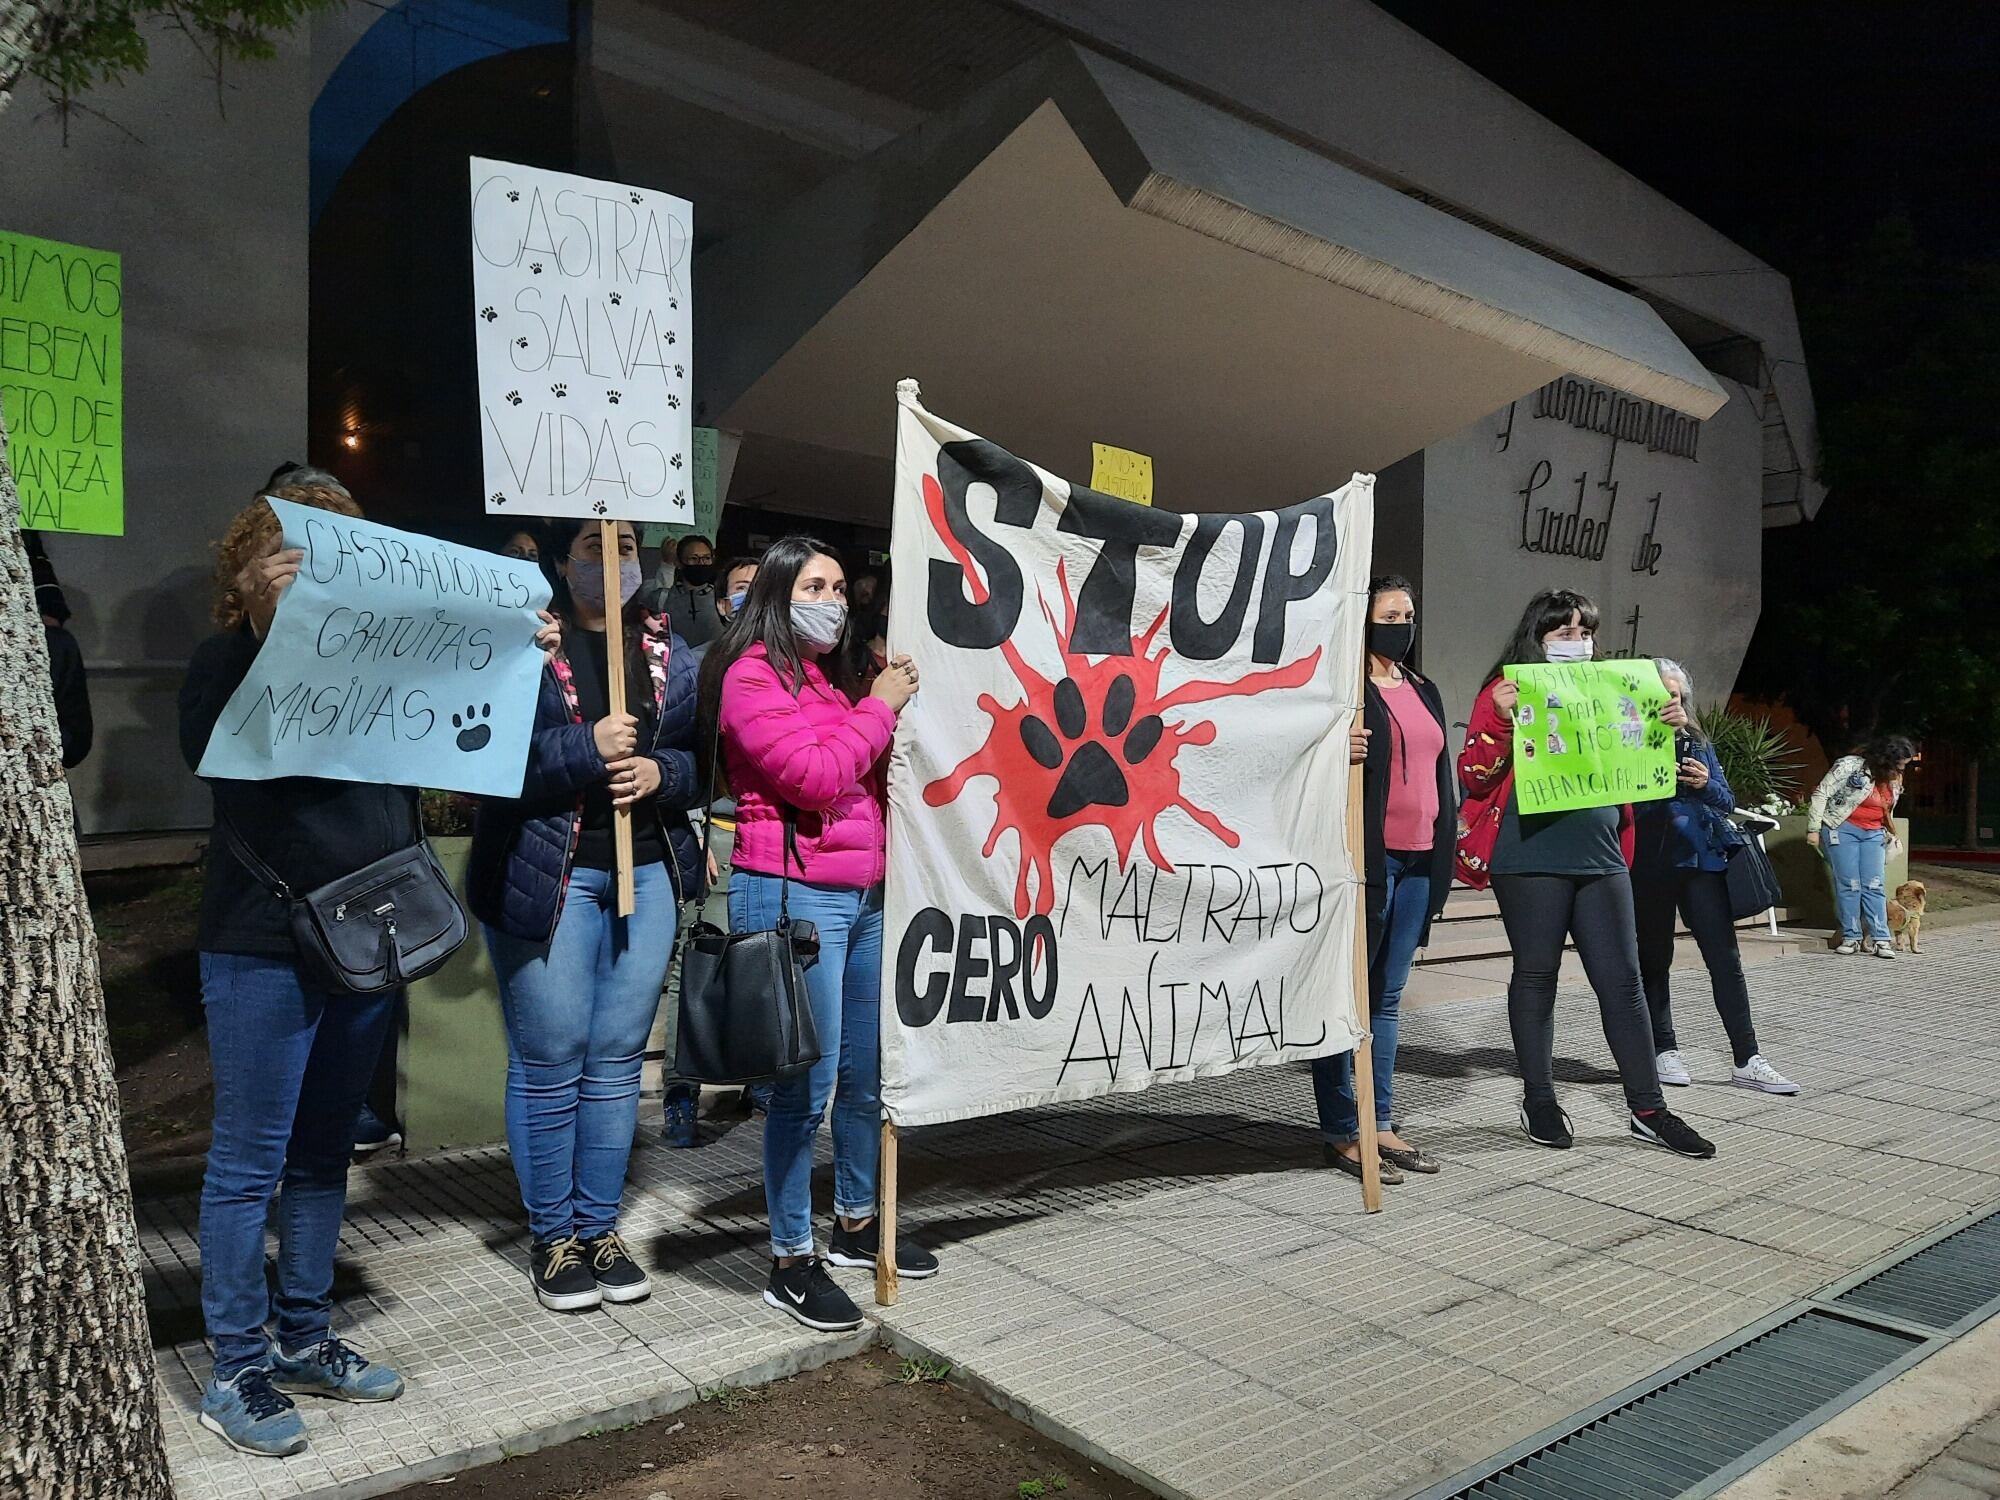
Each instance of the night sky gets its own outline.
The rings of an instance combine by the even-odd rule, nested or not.
[[[1925,247],[1948,255],[1994,258],[2000,228],[2000,5],[1898,0],[1889,3],[1618,5],[1596,0],[1537,0],[1532,6],[1376,0],[1385,9],[1565,129],[1774,265],[1789,272],[1803,256],[1841,249],[1888,211],[1907,210]]]

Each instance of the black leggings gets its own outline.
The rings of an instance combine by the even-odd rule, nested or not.
[[[1491,880],[1514,957],[1507,999],[1510,1027],[1527,1098],[1553,1102],[1554,1003],[1565,937],[1572,937],[1599,1004],[1604,1032],[1618,1066],[1628,1104],[1634,1112],[1664,1109],[1636,945],[1632,888],[1629,875],[1623,872],[1599,876],[1497,875]]]
[[[1667,869],[1633,876],[1639,958],[1656,1052],[1678,1049],[1670,1008],[1669,972],[1674,958],[1674,930],[1676,910],[1685,920],[1707,966],[1715,1005],[1729,1038],[1736,1066],[1742,1066],[1760,1051],[1752,1022],[1749,995],[1740,957],[1724,873],[1694,869]]]

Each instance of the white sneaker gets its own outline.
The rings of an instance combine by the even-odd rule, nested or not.
[[[1860,944],[1849,941],[1844,941],[1834,949],[1836,954],[1850,956],[1857,954],[1860,949]]]
[[[1692,1077],[1679,1051],[1674,1049],[1658,1053],[1656,1060],[1656,1067],[1659,1080],[1663,1085],[1684,1086],[1691,1085]]]
[[[1890,959],[1898,957],[1891,943],[1887,942],[1877,942],[1874,946],[1874,955],[1879,958]]]
[[[1780,1095],[1792,1095],[1799,1092],[1799,1086],[1782,1075],[1760,1054],[1756,1054],[1744,1065],[1733,1068],[1731,1082],[1736,1085]]]

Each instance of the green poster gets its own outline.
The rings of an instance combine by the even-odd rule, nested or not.
[[[645,547],[657,547],[664,539],[698,534],[714,544],[719,510],[718,495],[719,444],[717,428],[696,426],[692,430],[693,520],[691,524],[663,523],[648,523],[641,528],[641,544]]]
[[[0,230],[0,401],[24,528],[106,535],[123,534],[122,403],[122,269],[119,255]]]
[[[1508,666],[1504,674],[1520,689],[1514,724],[1514,765],[1517,811],[1528,814],[1625,804],[1671,796],[1675,787],[1674,733],[1659,717],[1669,697],[1650,659],[1556,665]]]

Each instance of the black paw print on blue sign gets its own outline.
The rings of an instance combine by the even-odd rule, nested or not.
[[[686,494],[684,490],[677,490],[674,497],[674,501],[676,505],[684,505],[686,502]]]
[[[490,323],[497,320],[498,313],[492,306],[488,306],[481,309],[479,316],[481,319]]]
[[[610,404],[616,405],[621,403],[622,397],[622,393],[616,390],[611,390],[607,392],[607,398]]]
[[[616,291],[609,293],[609,302],[614,306],[622,304],[622,294]]]
[[[508,202],[518,202],[520,198],[520,193],[516,190],[509,190],[506,195]]]
[[[551,385],[550,389],[552,394],[560,399],[566,398],[567,394],[567,390],[566,383],[558,382]]]
[[[504,399],[511,405],[518,406],[522,404],[522,398],[518,390],[507,392]]]
[[[670,463],[673,468],[677,470],[683,467],[684,460],[682,455],[677,452],[670,458]]]
[[[670,409],[678,409],[681,404],[681,398],[677,395],[670,394],[667,398],[667,403]]]
[[[483,748],[490,742],[492,735],[490,724],[484,721],[490,718],[490,703],[476,709],[469,705],[462,716],[456,713],[452,714],[452,725],[459,731],[454,742],[461,751],[472,752]]]
[[[677,298],[670,298],[668,304],[670,310],[678,311],[679,306]]]
[[[608,509],[607,503],[600,498],[592,503],[592,508],[593,512],[601,516],[607,513]]]
[[[539,262],[532,262],[529,267],[532,274],[538,275],[542,273],[543,269],[543,265]]]
[[[629,196],[632,203],[636,205],[642,202],[642,196],[636,191],[630,191]]]
[[[528,342],[527,337],[523,336],[518,338],[514,341],[517,348],[524,349],[528,348]]]
[[[1156,713],[1132,721],[1137,689],[1130,676],[1120,673],[1106,693],[1100,728],[1105,740],[1087,739],[1088,709],[1078,684],[1066,676],[1055,688],[1055,730],[1033,714],[1022,721],[1020,732],[1025,748],[1041,766],[1062,773],[1047,803],[1048,816],[1061,820],[1092,806],[1122,807],[1131,799],[1128,781],[1105,741],[1120,740],[1119,753],[1127,766],[1138,766],[1155,750],[1163,738],[1164,724]]]
[[[678,379],[685,378],[685,373],[684,366],[680,364],[673,365],[674,376]]]
[[[664,334],[664,341],[669,346],[674,345],[677,341],[677,337],[676,333],[670,330]]]
[[[507,502],[507,498],[503,492],[494,492],[489,498],[489,502],[496,506],[504,506]]]

